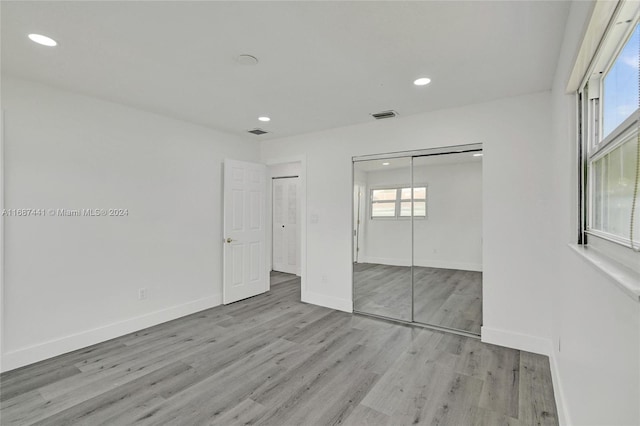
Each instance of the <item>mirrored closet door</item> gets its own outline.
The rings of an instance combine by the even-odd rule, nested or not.
[[[379,159],[354,163],[354,225],[353,229],[354,241],[354,310],[382,317],[406,321],[411,321],[412,295],[411,244],[411,203],[410,198],[411,186],[411,157]]]
[[[413,244],[413,305],[415,322],[448,328],[480,335],[482,312],[482,158],[479,152],[465,152],[445,155],[413,157],[413,189],[426,187],[427,208],[425,215],[421,207],[414,201]]]
[[[380,155],[354,159],[353,251],[354,269],[354,311],[360,313],[447,329],[460,333],[479,335],[482,318],[482,149],[480,144],[474,145],[427,150],[389,156]]]

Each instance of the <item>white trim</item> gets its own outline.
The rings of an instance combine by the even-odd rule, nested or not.
[[[366,256],[361,254],[359,258],[359,263],[364,263],[385,265],[410,267],[412,262],[410,258],[388,258],[374,257]]]
[[[456,262],[433,259],[416,259],[414,266],[423,267],[428,267],[446,269],[452,269],[468,271],[473,271],[482,272],[482,264],[478,263]],[[383,258],[377,257],[361,256],[358,263],[368,263],[397,266],[404,266],[408,267],[411,266],[411,259],[393,258]]]
[[[637,25],[640,17],[640,6],[636,0],[620,0],[615,2],[600,1],[596,3],[614,3],[615,7],[610,14],[601,17],[608,20],[607,26],[598,40],[599,43],[595,52],[592,54],[590,66],[585,72],[580,86],[583,86],[592,75],[601,74],[600,85],[613,66],[613,64],[629,40]],[[624,25],[624,23],[629,22],[633,25]]]
[[[590,7],[589,18],[589,22],[583,30],[582,41],[575,58],[573,62],[574,66],[567,82],[566,93],[574,92],[584,85],[585,82],[589,79],[590,71],[594,66],[595,62],[594,58],[605,34],[610,27],[611,22],[618,6],[619,1],[594,1]]]
[[[640,303],[640,274],[637,272],[627,267],[591,246],[585,246],[574,244],[569,244],[570,248],[583,259],[594,267],[606,276],[616,284],[618,288],[635,301]]]
[[[616,149],[627,143],[633,143],[637,135],[637,126],[640,119],[640,108],[638,108],[614,129],[603,139],[599,141],[590,141],[588,148],[589,154],[588,159],[589,163],[596,162]],[[599,114],[603,115],[603,109],[601,106]],[[598,125],[602,126],[603,121],[601,118]]]
[[[569,410],[565,403],[566,399],[562,382],[560,378],[559,369],[555,352],[549,358],[552,378],[552,382],[558,417],[559,426],[567,426],[572,424],[570,418]]]
[[[354,312],[353,311],[353,305],[351,300],[332,297],[322,294],[310,292],[306,291],[302,298],[302,302],[308,303],[333,309],[350,313]]]
[[[355,156],[352,157],[352,162],[366,161],[384,159],[390,159],[402,157],[424,156],[446,154],[460,153],[474,151],[482,151],[482,143],[477,143],[473,144],[454,145],[423,149],[419,150],[403,151],[399,151],[387,153]]]
[[[4,237],[5,217],[0,215],[0,371],[2,371],[3,365],[3,360],[4,340],[6,319],[5,316],[5,310],[4,286],[5,282],[4,278],[5,274],[5,241]],[[0,211],[3,211],[5,207],[4,198],[5,200],[4,181],[5,168],[4,149],[4,109],[0,109]]]
[[[88,330],[3,354],[2,371],[7,371],[99,343],[137,331],[198,312],[210,308],[221,305],[222,301],[222,294],[215,295],[182,304],[118,322]]]
[[[536,336],[528,335],[511,331],[498,329],[486,326],[482,326],[481,331],[481,340],[482,342],[506,347],[539,354],[549,356],[553,353],[551,340]]]
[[[585,233],[587,234],[609,242],[625,248],[632,248],[630,239],[616,234],[612,234],[607,232],[596,229],[586,228]],[[635,246],[636,241],[634,241]],[[591,242],[588,244],[591,245]]]

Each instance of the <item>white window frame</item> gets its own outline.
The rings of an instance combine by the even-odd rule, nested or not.
[[[412,215],[406,216],[401,216],[402,189],[408,188],[412,188],[411,184],[406,185],[387,185],[371,187],[369,190],[369,200],[368,204],[370,220],[409,220],[413,217],[414,219],[423,220],[427,218],[427,208],[428,188],[428,184],[418,184],[413,186],[412,199],[403,201],[425,201],[425,216],[416,216]],[[393,203],[395,207],[394,212],[394,216],[373,216],[373,204],[391,204]],[[396,190],[396,195],[395,200],[381,201],[373,201],[373,191],[377,190]],[[425,188],[425,198],[413,198],[413,190],[418,188]]]
[[[640,127],[640,108],[638,108],[609,134],[602,138],[603,130],[603,107],[602,102],[605,77],[611,69],[622,50],[640,21],[640,8],[635,4],[626,1],[619,7],[612,20],[613,24],[609,29],[602,40],[600,49],[596,53],[588,70],[578,90],[580,125],[579,133],[581,140],[581,175],[585,181],[581,183],[580,234],[579,243],[586,244],[588,235],[597,237],[625,247],[632,249],[630,236],[615,235],[593,227],[595,201],[594,196],[595,168],[593,164],[625,143],[629,142],[629,137]],[[615,24],[624,15],[626,21],[631,14],[634,18],[625,26],[619,26]],[[640,241],[633,241],[635,248],[639,245]],[[640,223],[633,225],[640,227]]]

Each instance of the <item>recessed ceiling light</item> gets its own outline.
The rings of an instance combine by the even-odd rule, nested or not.
[[[483,156],[483,153],[476,153],[472,155],[475,157],[479,157]]]
[[[51,38],[48,37],[43,35],[37,34],[29,34],[28,37],[34,42],[45,46],[52,47],[56,46],[57,42]]]
[[[419,86],[423,86],[429,84],[431,81],[431,79],[424,77],[420,78],[419,78],[414,81],[414,85]]]
[[[391,163],[387,162],[383,162],[382,164],[383,166],[387,166]]]
[[[269,122],[271,120],[270,117],[264,116],[260,116],[262,117],[258,117],[258,120],[264,122]]]

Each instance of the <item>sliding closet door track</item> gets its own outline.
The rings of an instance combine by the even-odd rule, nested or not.
[[[353,313],[355,314],[373,318],[384,321],[395,323],[403,324],[409,326],[415,326],[442,332],[454,334],[475,339],[480,339],[480,335],[460,330],[443,327],[415,322],[406,321],[378,315],[354,310]]]

